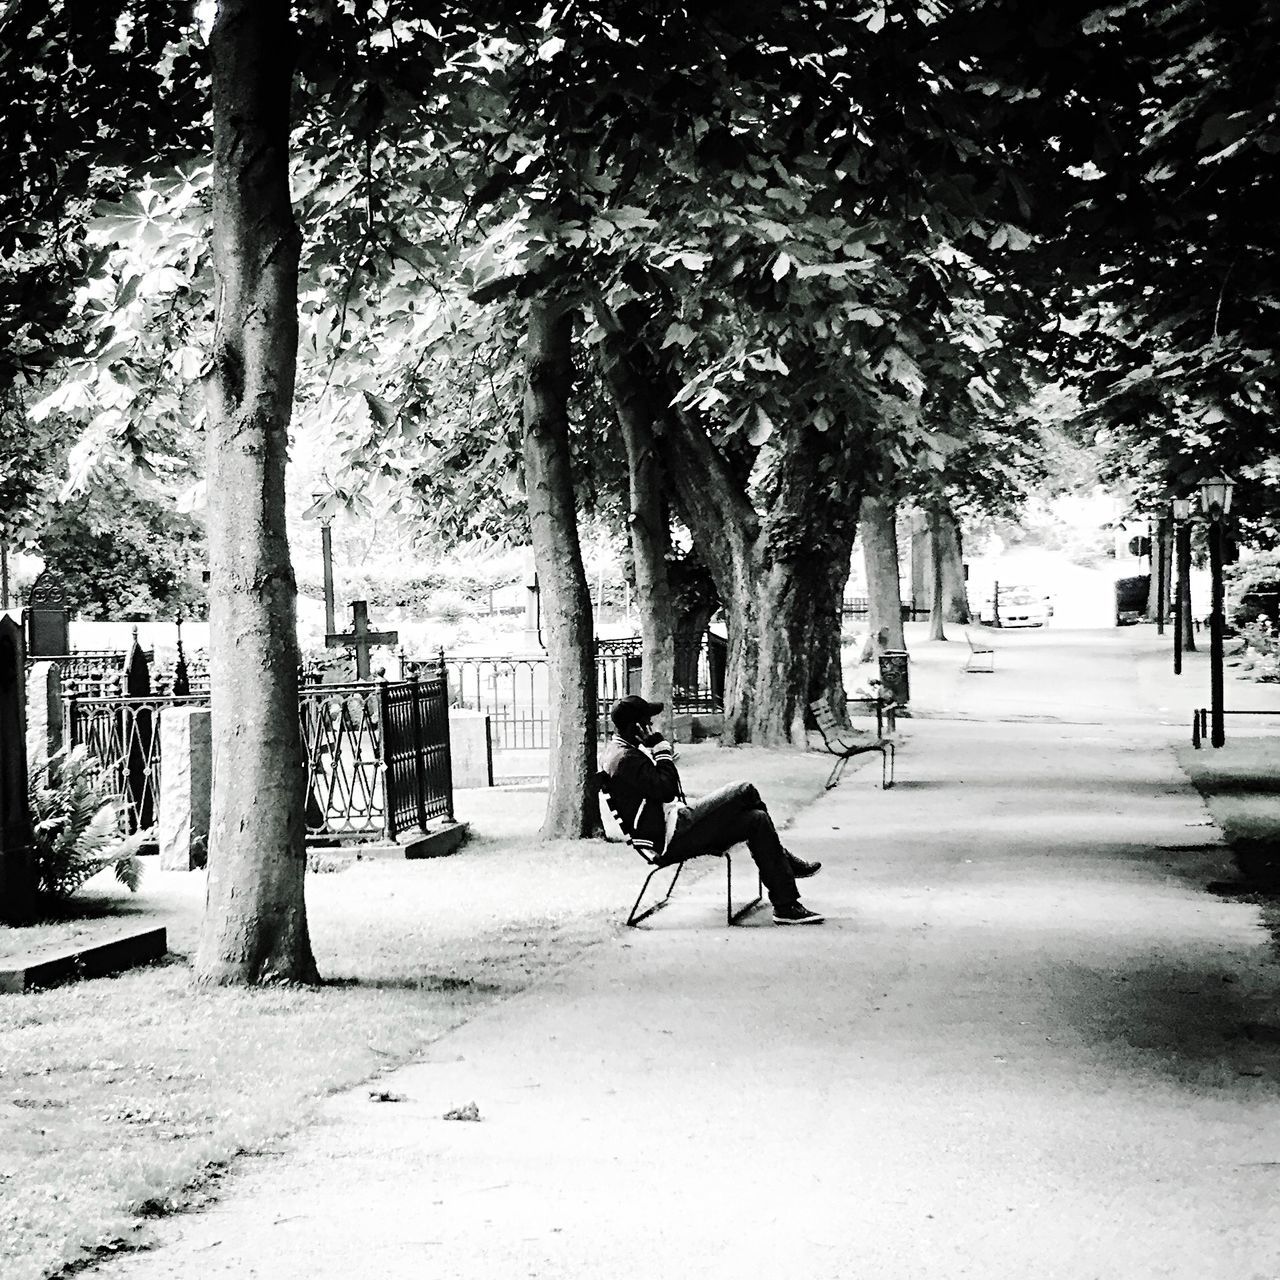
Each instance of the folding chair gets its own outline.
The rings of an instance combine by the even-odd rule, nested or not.
[[[970,655],[964,668],[964,673],[994,673],[994,648],[989,645],[976,644],[966,629],[964,633],[970,651]]]
[[[652,856],[635,844],[615,808],[609,787],[610,777],[603,769],[594,775],[598,792],[630,846],[650,868],[626,921],[627,926],[634,927],[667,904],[685,863],[699,857],[710,856],[724,859],[726,874],[726,920],[728,927],[739,923],[763,900],[763,885],[757,873],[757,895],[751,901],[735,910],[733,902],[731,849],[708,848],[695,850],[675,857]],[[676,869],[664,896],[641,913],[639,908],[655,875],[671,866]]]
[[[845,767],[850,759],[862,754],[880,752],[882,759],[882,789],[888,789],[894,785],[896,746],[891,740],[882,737],[870,742],[851,741],[844,735],[845,731],[837,722],[826,700],[818,700],[809,704],[823,740],[826,751],[838,758],[826,782],[826,789],[833,789],[838,783]]]

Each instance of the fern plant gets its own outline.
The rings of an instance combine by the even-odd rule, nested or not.
[[[138,888],[142,869],[138,853],[148,834],[122,835],[122,802],[106,792],[95,771],[100,767],[83,745],[57,751],[47,762],[34,762],[30,771],[29,798],[33,823],[38,892],[49,897],[67,898],[96,873],[111,867],[117,880],[133,892]]]

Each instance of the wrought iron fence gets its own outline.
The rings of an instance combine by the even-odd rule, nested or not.
[[[429,679],[308,687],[299,692],[299,718],[307,769],[306,820],[308,839],[396,835],[435,817],[453,817],[453,803],[447,703],[444,678],[438,671]],[[161,766],[160,712],[171,707],[208,705],[207,693],[182,697],[71,697],[65,701],[68,741],[86,746],[96,762],[95,775],[106,781],[108,791],[121,800],[128,831],[146,830],[155,824],[160,794]]]
[[[543,655],[473,656],[452,655],[442,658],[448,678],[450,706],[481,711],[490,718],[494,750],[548,749],[551,701],[549,659]],[[718,636],[708,636],[694,643],[676,643],[673,709],[676,713],[714,714],[723,710],[726,643]],[[609,731],[608,710],[615,700],[627,694],[640,692],[641,642],[637,636],[623,639],[597,641],[595,658],[598,732],[603,738]],[[409,660],[407,669],[414,669],[417,664]]]
[[[118,692],[125,669],[128,655],[125,651],[103,650],[81,650],[65,654],[34,657],[28,656],[25,667],[29,673],[35,662],[52,662],[58,666],[63,698],[78,694],[89,696]]]
[[[69,744],[86,746],[95,764],[91,766],[92,775],[107,783],[107,789],[122,802],[125,826],[130,833],[147,830],[155,825],[160,789],[160,752],[159,713],[166,708],[203,704],[201,697],[158,697],[83,696],[74,694],[66,700],[66,727]]]
[[[434,817],[453,817],[452,781],[445,682],[439,671],[426,679],[307,687],[300,692],[300,713],[308,773],[307,833],[312,838],[383,834],[389,839]]]

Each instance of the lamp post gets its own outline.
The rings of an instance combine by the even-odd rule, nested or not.
[[[1199,487],[1202,506],[1209,519],[1208,539],[1212,596],[1210,624],[1211,660],[1211,745],[1216,748],[1223,746],[1225,741],[1223,707],[1223,635],[1222,522],[1231,505],[1233,482],[1228,476],[1222,476],[1202,481]]]
[[[1187,549],[1189,554],[1189,522],[1192,500],[1184,497],[1171,499],[1171,507],[1174,530],[1175,552],[1174,649],[1173,669],[1175,674],[1182,674],[1182,656],[1184,648],[1184,617],[1188,590],[1187,573],[1189,556],[1183,556],[1183,542],[1187,541]]]
[[[331,532],[332,516],[321,516],[321,530],[326,636],[336,634],[336,627]],[[327,495],[322,492],[316,492],[311,495],[316,503],[321,502]]]

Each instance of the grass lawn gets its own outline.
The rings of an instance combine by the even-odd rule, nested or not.
[[[1222,749],[1179,747],[1178,761],[1200,791],[1215,821],[1221,826],[1246,879],[1262,881],[1273,880],[1280,891],[1280,736],[1231,737]]]
[[[164,873],[149,864],[136,897],[102,876],[76,895],[74,916],[24,929],[0,929],[0,954],[12,955],[119,931],[123,924],[167,926],[170,954],[164,963],[121,975],[0,999],[0,1272],[6,1280],[38,1280],[106,1249],[146,1246],[146,1220],[215,1194],[218,1170],[238,1153],[260,1149],[307,1120],[316,1099],[404,1063],[450,1029],[616,932],[641,880],[642,864],[627,847],[601,841],[537,842],[545,795],[532,789],[459,792],[458,817],[472,824],[472,841],[452,857],[416,862],[369,860],[308,878],[307,901],[314,948],[326,985],[316,989],[194,990],[187,961],[195,946],[204,891],[203,873]],[[743,776],[758,783],[780,825],[820,792],[831,761],[823,755],[700,746],[681,748],[681,774],[691,795]]]

